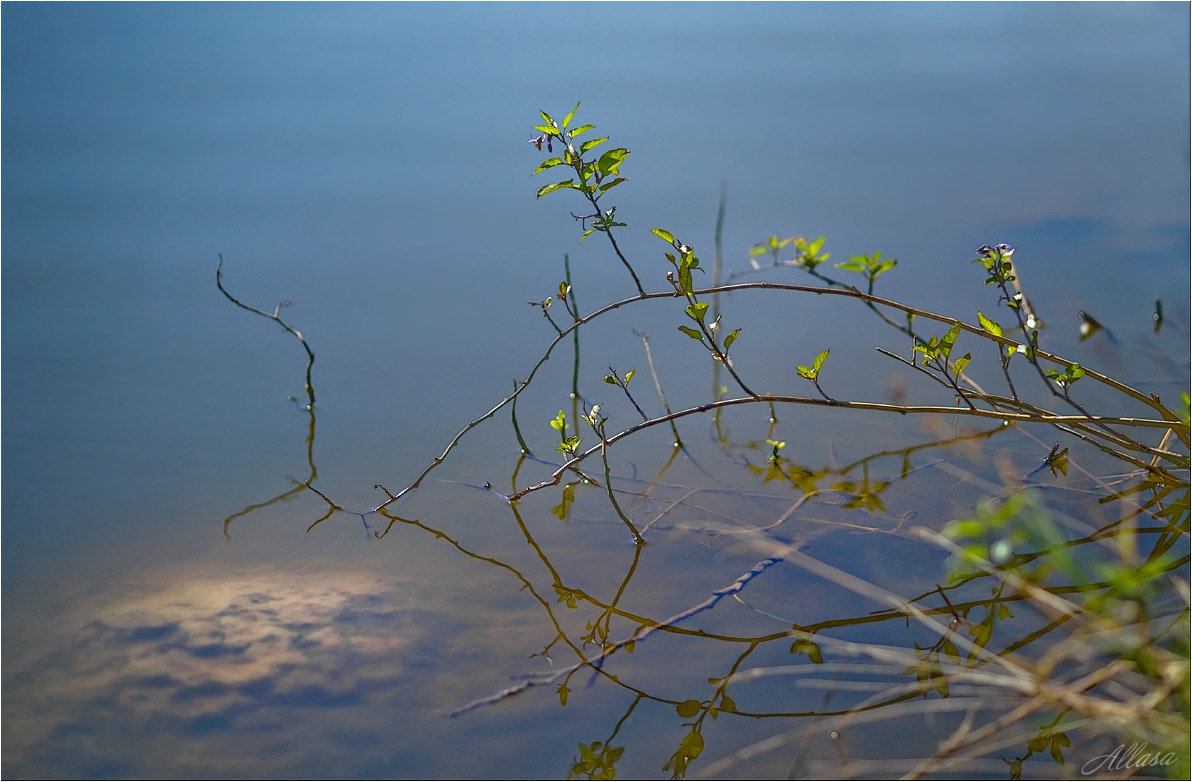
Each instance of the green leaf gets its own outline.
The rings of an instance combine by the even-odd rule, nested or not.
[[[1003,330],[1001,326],[988,318],[978,311],[978,322],[985,331],[995,336],[1003,336]]]
[[[603,138],[592,139],[581,144],[580,149],[581,154],[585,153],[589,150],[608,140],[608,136]]]
[[[941,340],[939,344],[939,348],[940,352],[944,357],[948,357],[953,346],[962,329],[958,322],[945,335]]]
[[[571,130],[570,134],[573,139],[583,133],[593,128],[594,125],[589,124],[585,125],[579,126]]]
[[[678,329],[692,338],[703,343],[703,336],[701,332],[691,327],[680,325]]]
[[[624,148],[617,148],[604,153],[597,162],[597,167],[603,177],[611,174],[615,175],[619,173],[618,169],[620,164],[630,151]]]
[[[624,380],[624,383],[628,384],[636,372],[636,369],[633,369],[626,373]]]
[[[801,639],[793,642],[790,652],[793,654],[806,654],[813,663],[822,665],[823,661],[822,653],[818,645],[809,639]]]
[[[616,379],[611,376],[604,376],[603,381],[608,384],[617,385]]]
[[[985,527],[978,519],[966,519],[951,522],[945,526],[942,532],[944,536],[956,541],[980,537],[984,532]]]
[[[554,119],[548,114],[544,111],[540,110],[540,114],[544,120],[549,129],[554,129],[558,127],[558,125]]]
[[[741,333],[741,329],[739,328],[733,330],[724,337],[723,347],[726,352],[736,340]]]
[[[564,181],[544,186],[537,191],[536,198],[540,198],[549,193],[562,188],[567,188],[578,189],[573,179]]]
[[[577,608],[577,603],[575,595],[572,591],[557,585],[554,588],[558,597],[557,603],[560,602],[565,602],[569,608]]]
[[[571,120],[580,106],[578,101],[574,108],[567,114],[563,120],[562,125],[563,128],[567,128]]]
[[[531,176],[532,176],[546,169],[563,164],[562,158],[556,157],[555,158],[551,158],[544,161],[532,172]]]
[[[676,711],[679,716],[683,718],[690,718],[695,716],[699,711],[702,704],[698,701],[693,699],[689,699],[676,705]]]
[[[820,353],[814,361],[812,366],[812,370],[818,373],[818,370],[822,367],[830,353],[830,349],[826,349]]]
[[[708,304],[705,302],[698,302],[688,306],[686,309],[687,314],[694,319],[698,321],[702,321],[708,308]]]
[[[601,184],[598,188],[601,194],[627,180],[626,178],[619,177],[611,181]]]
[[[971,353],[966,353],[965,355],[954,362],[954,370],[957,376],[961,375],[967,365],[971,360]]]
[[[651,232],[673,246],[675,241],[673,234],[665,229],[658,228],[654,228]]]
[[[551,513],[561,520],[566,521],[568,517],[570,509],[575,500],[575,489],[576,483],[568,483],[563,489],[560,503],[555,506],[551,509]]]
[[[683,739],[681,745],[683,750],[690,760],[697,757],[701,754],[704,747],[704,741],[700,732],[694,730]]]

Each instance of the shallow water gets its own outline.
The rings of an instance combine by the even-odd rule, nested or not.
[[[675,231],[710,264],[720,185],[728,190],[723,239],[725,272],[748,269],[748,247],[768,235],[826,235],[833,262],[879,250],[900,262],[877,292],[971,320],[997,306],[970,254],[982,242],[1010,241],[1031,300],[1045,312],[1047,348],[1172,400],[1187,386],[1189,302],[1188,7],[1131,5],[174,5],[46,4],[3,7],[3,776],[10,777],[562,778],[594,743],[625,748],[614,765],[622,778],[657,778],[698,719],[705,745],[691,775],[807,776],[872,761],[883,775],[931,752],[946,727],[877,722],[833,742],[809,714],[859,702],[848,677],[764,673],[799,661],[785,633],[796,623],[843,642],[932,643],[922,627],[860,619],[881,607],[798,566],[802,553],[911,599],[944,580],[943,555],[907,533],[914,524],[937,529],[1015,475],[1030,475],[1054,442],[1054,433],[803,407],[780,409],[774,428],[756,409],[683,420],[685,451],[668,466],[672,434],[657,427],[612,456],[622,506],[652,541],[638,552],[601,488],[545,489],[511,507],[498,495],[548,478],[557,461],[547,420],[572,404],[570,341],[518,402],[519,426],[538,458],[522,461],[507,410],[474,430],[420,488],[388,507],[398,522],[370,510],[413,481],[460,429],[512,391],[554,334],[530,301],[556,293],[567,253],[581,311],[634,293],[598,235],[579,245],[568,192],[533,199],[548,175],[527,176],[544,156],[524,142],[540,108],[562,115],[581,99],[580,119],[631,150],[616,197],[622,245],[654,291],[666,285],[655,225]],[[940,404],[950,401],[871,347],[904,347],[862,307],[753,291],[722,299],[726,324],[744,329],[733,358],[760,389],[807,394],[792,369],[832,346],[824,381],[832,395],[886,402],[897,383]],[[676,326],[677,309],[639,301],[583,332],[581,387],[622,428],[636,413],[602,375],[637,368],[638,400],[659,414],[637,329],[646,331],[672,407],[705,401],[713,371]],[[214,284],[219,254],[231,293],[296,325],[314,348],[315,415],[304,410],[304,351],[288,333],[230,304]],[[767,437],[832,490],[808,500],[789,480],[766,480]],[[1097,524],[1076,473],[1046,490],[1069,524]],[[672,628],[567,676],[604,632],[612,643],[676,615]],[[715,699],[713,680],[746,669],[720,716],[686,716],[685,702]],[[853,508],[863,477],[889,483],[872,513]],[[575,19],[612,33],[579,43],[567,37]],[[1121,469],[1094,452],[1079,455],[1093,476]],[[743,588],[698,613],[680,616],[744,577]],[[1080,342],[1080,310],[1108,328]],[[452,716],[456,711],[529,681],[536,686]],[[1164,328],[1151,327],[1155,297],[1163,300]],[[300,485],[309,480],[342,511]],[[769,278],[811,283],[788,270]]]

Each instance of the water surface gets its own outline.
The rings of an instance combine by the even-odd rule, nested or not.
[[[999,484],[998,453],[1027,475],[1052,446],[1049,431],[924,448],[904,481],[900,455],[873,458],[873,479],[894,482],[877,515],[847,509],[848,492],[821,495],[766,535],[802,493],[764,478],[767,436],[783,440],[791,460],[831,472],[880,453],[965,436],[953,423],[801,409],[782,412],[774,430],[757,411],[683,423],[687,453],[666,470],[671,433],[655,430],[614,461],[625,504],[652,542],[637,553],[602,492],[581,486],[567,511],[561,487],[527,497],[515,513],[496,495],[549,477],[553,464],[523,462],[506,412],[476,430],[423,487],[388,508],[401,522],[366,512],[411,482],[463,425],[501,401],[554,334],[528,302],[556,292],[566,253],[582,311],[634,292],[598,235],[580,245],[567,192],[535,202],[541,154],[524,142],[541,108],[563,115],[581,99],[580,119],[631,150],[616,197],[623,246],[653,291],[666,285],[657,225],[695,245],[709,265],[721,184],[728,194],[722,241],[726,271],[746,269],[748,247],[768,235],[827,235],[834,261],[879,250],[901,262],[878,292],[971,319],[996,305],[969,258],[979,243],[1010,241],[1032,299],[1048,313],[1048,348],[1172,399],[1188,384],[1188,6],[1177,4],[473,5],[42,4],[3,7],[3,441],[4,769],[5,777],[563,777],[592,745],[627,747],[615,765],[621,777],[658,777],[687,732],[680,704],[709,699],[709,678],[725,676],[755,636],[865,614],[876,607],[786,562],[766,567],[741,594],[675,626],[739,640],[655,633],[632,653],[454,717],[451,712],[539,673],[546,680],[575,663],[602,612],[590,602],[569,609],[567,589],[619,607],[610,641],[688,609],[791,545],[911,598],[943,579],[940,554],[901,534],[911,520],[937,529]],[[833,394],[883,401],[893,377],[927,390],[871,346],[900,344],[860,307],[743,293],[721,303],[744,335],[733,354],[761,388],[805,394],[792,370],[831,344]],[[672,405],[702,402],[713,382],[707,360],[674,328],[678,310],[639,303],[583,334],[583,390],[623,427],[635,413],[601,376],[637,367],[640,399],[658,414],[635,329],[647,331]],[[737,758],[725,776],[813,775],[839,758],[839,746],[803,732],[826,692],[781,677],[749,681],[732,694],[743,716],[704,720],[705,763],[791,730],[780,751]],[[522,429],[538,457],[555,460],[548,419],[572,402],[568,345],[518,404]],[[849,734],[850,758],[923,757],[938,738],[887,724]],[[314,347],[315,418],[304,409],[304,352],[288,333],[231,305],[214,286],[219,254],[230,291],[296,325]],[[930,643],[904,624],[895,639],[863,625],[835,630],[857,640]],[[790,664],[789,640],[752,651],[744,667]],[[1079,310],[1095,314],[1117,338],[1079,341]],[[315,484],[342,512],[299,485],[317,472]],[[1167,319],[1157,335],[1150,319],[1158,296]]]

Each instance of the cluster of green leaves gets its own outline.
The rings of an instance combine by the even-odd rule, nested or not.
[[[568,774],[569,779],[610,780],[615,779],[616,773],[615,765],[623,754],[624,747],[607,746],[602,741],[596,741],[589,745],[579,744],[580,758],[575,761]]]
[[[1010,769],[1011,779],[1016,780],[1022,779],[1023,763],[1032,756],[1046,751],[1055,762],[1061,764],[1065,763],[1062,750],[1071,746],[1071,741],[1066,732],[1058,729],[1058,725],[1065,715],[1061,714],[1049,723],[1041,726],[1037,734],[1027,742],[1027,751],[1022,757],[1002,760]]]
[[[697,728],[693,728],[681,740],[678,748],[661,770],[672,772],[672,779],[682,779],[686,774],[689,763],[697,758],[702,754],[704,747],[704,740],[701,733]]]
[[[754,257],[769,253],[771,257],[773,264],[777,266],[780,262],[779,253],[781,250],[795,242],[795,237],[789,237],[784,239],[780,239],[775,235],[771,235],[762,241],[754,245],[749,251],[749,257]]]
[[[623,389],[625,389],[636,373],[636,369],[630,370],[623,379],[619,377],[615,369],[609,367],[612,374],[603,378],[603,381],[608,384],[615,385]]]
[[[718,345],[716,336],[720,329],[720,315],[711,324],[706,321],[709,305],[696,296],[692,272],[696,270],[703,271],[693,248],[677,239],[669,230],[655,227],[651,232],[670,245],[675,252],[668,252],[664,255],[673,269],[667,273],[667,278],[676,292],[684,296],[689,302],[685,310],[689,318],[697,324],[699,328],[683,325],[678,326],[680,331],[700,343],[712,353],[714,358],[721,361],[725,360],[730,348],[740,335],[741,328],[734,329],[727,333]]]
[[[709,716],[714,720],[722,713],[734,713],[737,709],[736,703],[726,692],[730,679],[713,677],[708,679],[708,683],[716,688],[713,694],[708,700],[687,699],[675,705],[675,710],[680,718],[695,720],[683,724],[689,729],[680,741],[679,746],[663,768],[664,771],[672,771],[672,779],[681,779],[686,773],[688,764],[702,754],[704,747],[704,740],[701,732],[704,719]]]
[[[962,329],[960,325],[956,323],[943,337],[933,336],[925,342],[920,342],[914,345],[914,351],[923,354],[922,362],[923,366],[930,366],[948,374],[950,365],[955,377],[959,378],[972,358],[970,353],[951,361],[950,356],[956,341]]]
[[[1178,565],[1178,555],[1168,547],[1159,547],[1141,563],[1102,554],[1091,557],[1081,539],[1073,539],[1056,523],[1040,500],[1031,491],[1017,491],[1003,500],[989,499],[979,504],[973,516],[950,522],[941,532],[961,547],[949,560],[953,581],[957,582],[983,574],[990,565],[1013,574],[1023,582],[1046,588],[1076,589],[1085,596],[1084,607],[1117,622],[1124,611],[1134,613],[1157,599],[1162,577]],[[1186,532],[1188,504],[1186,496],[1171,503],[1162,514],[1169,518],[1172,533]],[[1058,462],[1062,467],[1067,457],[1056,446],[1045,462],[1055,469]],[[1129,643],[1117,652],[1134,653]]]
[[[985,285],[995,284],[1000,286],[1014,281],[1013,265],[1010,259],[1014,249],[1007,244],[999,244],[994,246],[984,245],[978,249],[973,262],[982,264],[988,275]]]
[[[575,174],[567,179],[543,186],[537,192],[537,199],[561,189],[572,189],[581,192],[595,209],[595,213],[585,217],[593,220],[591,227],[587,227],[582,236],[581,241],[595,231],[606,231],[610,228],[626,225],[615,220],[615,207],[605,210],[600,209],[599,200],[609,191],[627,180],[620,176],[620,165],[630,153],[628,149],[616,148],[606,151],[596,158],[584,158],[587,153],[609,140],[607,136],[577,142],[578,137],[593,129],[593,125],[588,124],[569,127],[580,104],[578,103],[560,122],[544,111],[539,111],[545,124],[534,127],[541,135],[530,140],[540,148],[545,142],[549,152],[557,141],[563,150],[560,156],[546,159],[533,171],[532,175],[560,166],[568,168]]]
[[[810,381],[824,398],[830,401],[832,400],[823,390],[818,381],[819,374],[830,353],[830,349],[825,349],[817,355],[810,367],[799,364],[796,368],[798,375]]]
[[[958,663],[960,659],[958,651],[950,640],[944,639],[930,648],[922,648],[918,643],[914,643],[914,652],[917,662],[903,670],[903,675],[915,675],[922,696],[926,698],[929,693],[935,691],[945,698],[950,694],[948,675],[944,672],[940,658],[941,654],[948,656],[953,662]]]
[[[820,253],[826,240],[824,236],[809,241],[804,236],[790,237],[780,240],[777,235],[772,235],[752,246],[749,252],[749,257],[753,258],[765,254],[770,254],[774,266],[782,263],[779,257],[780,251],[793,244],[795,248],[794,264],[803,266],[812,271],[821,263],[829,259],[830,253]]]
[[[555,417],[550,422],[550,426],[559,433],[559,443],[555,448],[560,452],[570,456],[575,456],[579,447],[582,442],[582,438],[575,432],[568,434],[568,427],[566,417],[563,410],[559,410]]]
[[[1068,388],[1078,380],[1085,375],[1085,371],[1078,363],[1074,363],[1067,366],[1062,372],[1054,369],[1045,369],[1046,375],[1063,388]]]
[[[830,353],[830,349],[825,349],[813,360],[811,367],[800,365],[797,367],[797,371],[800,376],[813,382],[817,381],[820,370],[828,357]]]
[[[952,521],[942,529],[943,535],[961,545],[961,551],[948,560],[954,582],[982,573],[984,563],[991,563],[999,567],[1013,565],[1016,555],[1057,546],[1066,539],[1032,492],[1021,491],[1012,494],[1004,500],[988,499],[978,505],[973,516]],[[1076,562],[1058,555],[1048,558],[1048,567],[1061,566],[1072,575],[1078,575]],[[1033,574],[1037,581],[1044,573],[1040,571]]]
[[[831,255],[823,250],[825,238],[771,236],[750,248],[749,257],[768,255],[774,264],[800,267],[828,285],[856,295],[883,320],[913,338],[913,351],[928,374],[950,386],[975,414],[974,401],[983,401],[998,409],[1023,410],[1007,367],[1016,353],[1023,353],[1049,388],[1090,418],[1084,432],[1098,427],[1116,437],[1068,396],[1067,390],[1087,373],[1078,363],[1060,363],[1061,369],[1044,368],[1039,360],[1055,361],[1037,347],[1041,321],[1036,318],[1017,281],[1009,244],[981,247],[974,258],[986,271],[985,284],[998,286],[1003,301],[1014,314],[1021,336],[1010,340],[1002,326],[978,311],[980,328],[997,342],[1012,402],[987,394],[962,377],[972,358],[971,352],[952,359],[962,330],[980,336],[971,326],[918,309],[895,305],[907,314],[905,327],[894,322],[880,308],[891,304],[872,297],[876,279],[899,263],[879,252],[851,257],[834,268],[859,274],[867,281],[863,288],[834,280],[816,271]],[[960,552],[949,561],[955,582],[986,576],[992,567],[1001,569],[1030,584],[1046,589],[1060,578],[1065,584],[1088,583],[1089,565],[1072,554],[1074,547],[1030,493],[1013,493],[1006,499],[980,505],[973,517],[950,523],[944,534],[961,545]],[[598,198],[623,181],[618,168],[629,152],[618,148],[593,159],[584,156],[608,139],[596,139],[577,145],[574,139],[592,126],[569,128],[575,109],[559,123],[544,112],[538,143],[561,143],[562,156],[545,161],[534,173],[559,166],[570,166],[573,177],[540,188],[538,197],[562,188],[579,190],[597,210],[583,217],[586,237],[594,231],[618,227],[613,210],[598,207]],[[671,246],[664,256],[671,267],[666,276],[676,296],[682,299],[686,321],[677,328],[702,346],[728,370],[746,392],[763,402],[736,374],[727,355],[742,331],[721,329],[721,317],[704,298],[721,289],[697,291],[694,273],[704,271],[694,249],[664,228],[651,231]],[[914,647],[918,661],[904,672],[917,677],[924,695],[932,691],[949,695],[943,660],[963,664],[953,630],[963,626],[972,639],[969,663],[992,641],[996,624],[1014,617],[1000,593],[1009,581],[995,580],[992,600],[954,609],[954,627],[931,648]],[[787,443],[773,435],[764,439],[769,452],[764,466],[745,463],[767,481],[781,476],[808,495],[820,491],[816,479],[825,475],[794,465],[780,453]],[[716,696],[708,701],[687,700],[675,707],[682,718],[698,717],[665,768],[680,776],[704,748],[699,725],[712,712]],[[1173,565],[1165,558],[1131,573],[1126,568],[1100,562],[1098,574],[1120,594],[1138,591],[1148,579],[1169,571]],[[843,507],[884,511],[881,495],[890,482],[869,480],[867,471],[862,479],[838,480],[830,489],[849,497]],[[832,402],[818,382],[831,349],[823,349],[809,365],[796,365],[797,375],[813,383],[825,400]],[[1048,750],[1062,763],[1061,747],[1067,746],[1067,734],[1052,729],[1032,742],[1028,752]],[[920,336],[913,329],[916,314],[952,325],[943,336]],[[579,444],[578,434],[568,435],[562,411],[551,423],[560,433],[559,450],[574,456]],[[822,652],[810,636],[796,635],[790,651],[822,663]],[[1055,474],[1066,474],[1068,450],[1055,447],[1044,463]],[[634,371],[622,377],[613,368],[602,380],[625,391]],[[594,409],[583,416],[607,445],[603,420]],[[585,642],[607,643],[605,627],[591,624]],[[793,247],[794,258],[783,262],[780,254]],[[983,617],[969,619],[978,606],[984,606]],[[629,266],[613,240],[618,257]],[[618,508],[628,527],[637,531]],[[601,449],[609,482],[607,458]]]
[[[878,251],[870,256],[851,256],[849,261],[842,263],[836,264],[836,268],[843,270],[859,272],[868,282],[868,292],[872,294],[876,278],[885,272],[894,268],[898,262],[896,259],[882,259],[882,253]]]
[[[795,238],[796,256],[796,262],[812,271],[820,264],[830,259],[830,253],[820,252],[827,238],[821,235],[817,239],[809,241],[801,236]]]

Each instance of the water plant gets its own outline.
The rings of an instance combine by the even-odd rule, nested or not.
[[[791,773],[815,773],[809,742],[827,736],[839,773],[927,775],[964,769],[982,758],[999,757],[1007,777],[1018,778],[1042,757],[1073,771],[1130,742],[1157,772],[1180,778],[1188,774],[1189,688],[1189,424],[1187,392],[1178,407],[1085,364],[1048,351],[1044,321],[1025,294],[1010,243],[983,244],[966,259],[979,266],[993,295],[988,314],[946,315],[876,294],[877,281],[900,263],[878,252],[850,257],[833,268],[858,278],[829,277],[825,238],[767,236],[748,251],[748,268],[722,275],[718,229],[710,278],[696,248],[664,227],[649,229],[664,245],[649,272],[625,256],[615,237],[627,225],[609,202],[630,152],[622,147],[598,151],[610,138],[585,138],[594,125],[573,125],[579,104],[559,120],[543,110],[529,143],[547,156],[532,173],[568,176],[538,187],[537,199],[557,192],[579,198],[580,242],[600,233],[636,292],[583,314],[565,256],[563,282],[536,302],[552,329],[547,345],[510,394],[464,426],[410,484],[367,509],[354,512],[377,539],[403,527],[432,534],[469,559],[503,569],[540,604],[552,637],[535,657],[564,648],[576,659],[459,706],[459,716],[546,685],[566,707],[573,677],[584,670],[625,691],[631,703],[611,734],[580,744],[569,773],[575,778],[612,778],[633,750],[613,745],[629,715],[644,704],[666,705],[678,719],[679,744],[659,770],[680,779],[700,762],[703,775],[730,773],[766,754],[789,748]],[[834,346],[825,344],[806,365],[790,359],[791,390],[763,391],[733,350],[751,337],[722,304],[745,291],[759,296],[830,296],[871,313],[895,341],[874,347],[899,370],[929,380],[938,393],[915,403],[873,400],[821,382]],[[498,497],[550,581],[542,585],[520,567],[473,550],[433,525],[397,515],[398,502],[445,462],[470,431],[507,408],[520,451],[506,490],[475,484]],[[630,389],[638,369],[580,378],[580,330],[630,307],[666,308],[697,373],[711,365],[712,393],[698,404],[671,407],[646,334],[640,334],[658,405]],[[610,585],[611,599],[579,586],[555,562],[521,514],[533,497],[561,491],[551,515],[570,519],[578,497],[597,490],[631,535],[630,561]],[[662,532],[725,538],[762,558],[674,610],[659,614],[623,606],[640,569],[643,545]],[[879,449],[846,465],[796,461],[778,413],[789,407],[860,411],[949,422],[949,433],[896,449]],[[808,554],[798,536],[780,532],[831,507],[834,525],[921,544],[938,555],[941,580],[909,594]],[[703,677],[702,691],[668,693],[630,682],[635,667],[614,676],[610,660],[645,649],[657,634],[723,643],[732,663]],[[751,605],[745,598],[782,563],[879,605],[877,612],[791,617],[787,608]],[[948,713],[956,716],[923,759],[894,769],[887,760],[850,757],[844,742],[859,725]],[[892,516],[891,486],[910,483],[926,464],[951,471],[972,501],[963,513],[913,526],[914,508]],[[1039,463],[1026,475],[1003,463],[996,485],[939,455],[1006,436],[1016,431]],[[575,346],[568,403],[533,410],[541,425],[522,428],[517,403],[566,340]],[[721,717],[784,720],[769,738],[742,746],[721,746],[710,763],[708,726]],[[617,455],[665,427],[673,444],[666,460],[648,481],[627,473]],[[783,709],[748,688],[750,681],[797,679],[825,691],[816,709]],[[731,599],[782,628],[751,633],[690,627],[693,616],[715,624],[717,605]],[[741,474],[730,487],[695,458],[688,421],[713,421],[711,442]],[[222,258],[216,284],[234,304],[277,322],[305,347],[313,448],[313,352],[299,333],[277,315],[240,303],[222,285]],[[734,442],[722,415],[733,410],[764,432]],[[902,643],[857,639],[858,628],[893,627],[907,627]],[[615,387],[633,411],[627,419],[585,387]],[[345,509],[316,488],[313,453],[309,480],[300,483],[328,505],[310,529]],[[810,276],[812,284],[742,279],[788,268]],[[673,484],[663,480],[683,458],[706,482]],[[694,517],[715,499],[734,507],[721,521]],[[552,431],[553,451],[536,452],[534,431]],[[560,611],[585,613],[584,631],[572,632]],[[734,512],[748,502],[765,521],[745,523]],[[800,382],[810,382],[815,395],[796,394]],[[550,314],[555,301],[564,306],[566,320]],[[719,381],[723,371],[733,383],[733,396]],[[1090,470],[1095,457],[1114,469]]]

